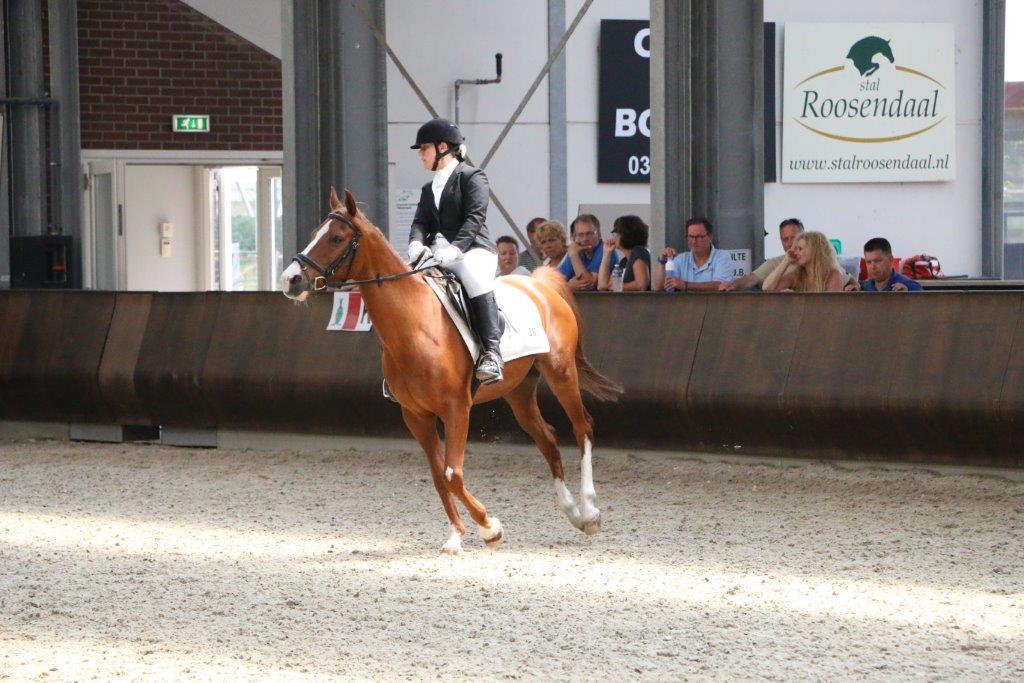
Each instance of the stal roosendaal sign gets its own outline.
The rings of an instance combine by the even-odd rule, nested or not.
[[[650,90],[649,72],[650,50],[650,21],[630,20],[602,20],[600,32],[598,142],[598,182],[618,182],[648,183],[650,175]]]
[[[785,28],[785,66],[782,182],[789,183],[889,182],[944,181],[955,178],[955,112],[954,30],[952,24],[820,24],[788,23]]]

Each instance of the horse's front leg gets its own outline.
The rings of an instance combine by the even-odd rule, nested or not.
[[[461,538],[465,531],[465,527],[456,508],[455,501],[444,475],[444,457],[441,451],[441,446],[436,427],[437,417],[432,414],[416,414],[403,406],[402,411],[404,420],[408,428],[421,446],[427,458],[434,484],[451,525],[449,538],[442,547],[442,552],[453,554],[461,553]]]
[[[489,547],[497,547],[501,542],[503,533],[500,520],[495,517],[489,517],[483,504],[472,495],[465,486],[463,466],[468,435],[469,419],[469,402],[460,410],[454,410],[444,417],[445,431],[445,464],[444,475],[449,491],[461,501],[477,525],[481,536]]]

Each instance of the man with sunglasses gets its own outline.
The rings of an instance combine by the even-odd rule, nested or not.
[[[713,227],[708,219],[699,217],[688,220],[686,226],[687,240],[689,251],[682,253],[671,247],[667,247],[663,250],[655,268],[652,287],[652,291],[701,292],[719,292],[723,284],[730,282],[733,278],[733,268],[730,256],[727,252],[715,248],[712,243]],[[666,276],[666,264],[673,262],[675,275]]]

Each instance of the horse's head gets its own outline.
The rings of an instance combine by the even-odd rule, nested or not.
[[[331,210],[320,226],[313,230],[309,244],[293,258],[292,262],[281,274],[282,291],[290,298],[301,301],[305,300],[310,292],[326,289],[329,284],[339,284],[350,276],[363,232],[363,217],[357,207],[355,197],[346,189],[343,204],[332,186],[330,197]]]
[[[879,69],[880,65],[874,61],[874,56],[880,54],[891,63],[895,63],[894,56],[889,41],[877,36],[870,36],[857,41],[850,49],[846,58],[853,61],[861,76],[869,76]]]

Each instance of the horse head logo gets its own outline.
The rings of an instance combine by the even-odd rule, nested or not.
[[[869,36],[857,41],[850,49],[846,58],[851,59],[862,76],[869,76],[879,69],[880,65],[872,61],[875,55],[880,54],[894,64],[894,58],[889,41],[876,36]]]

